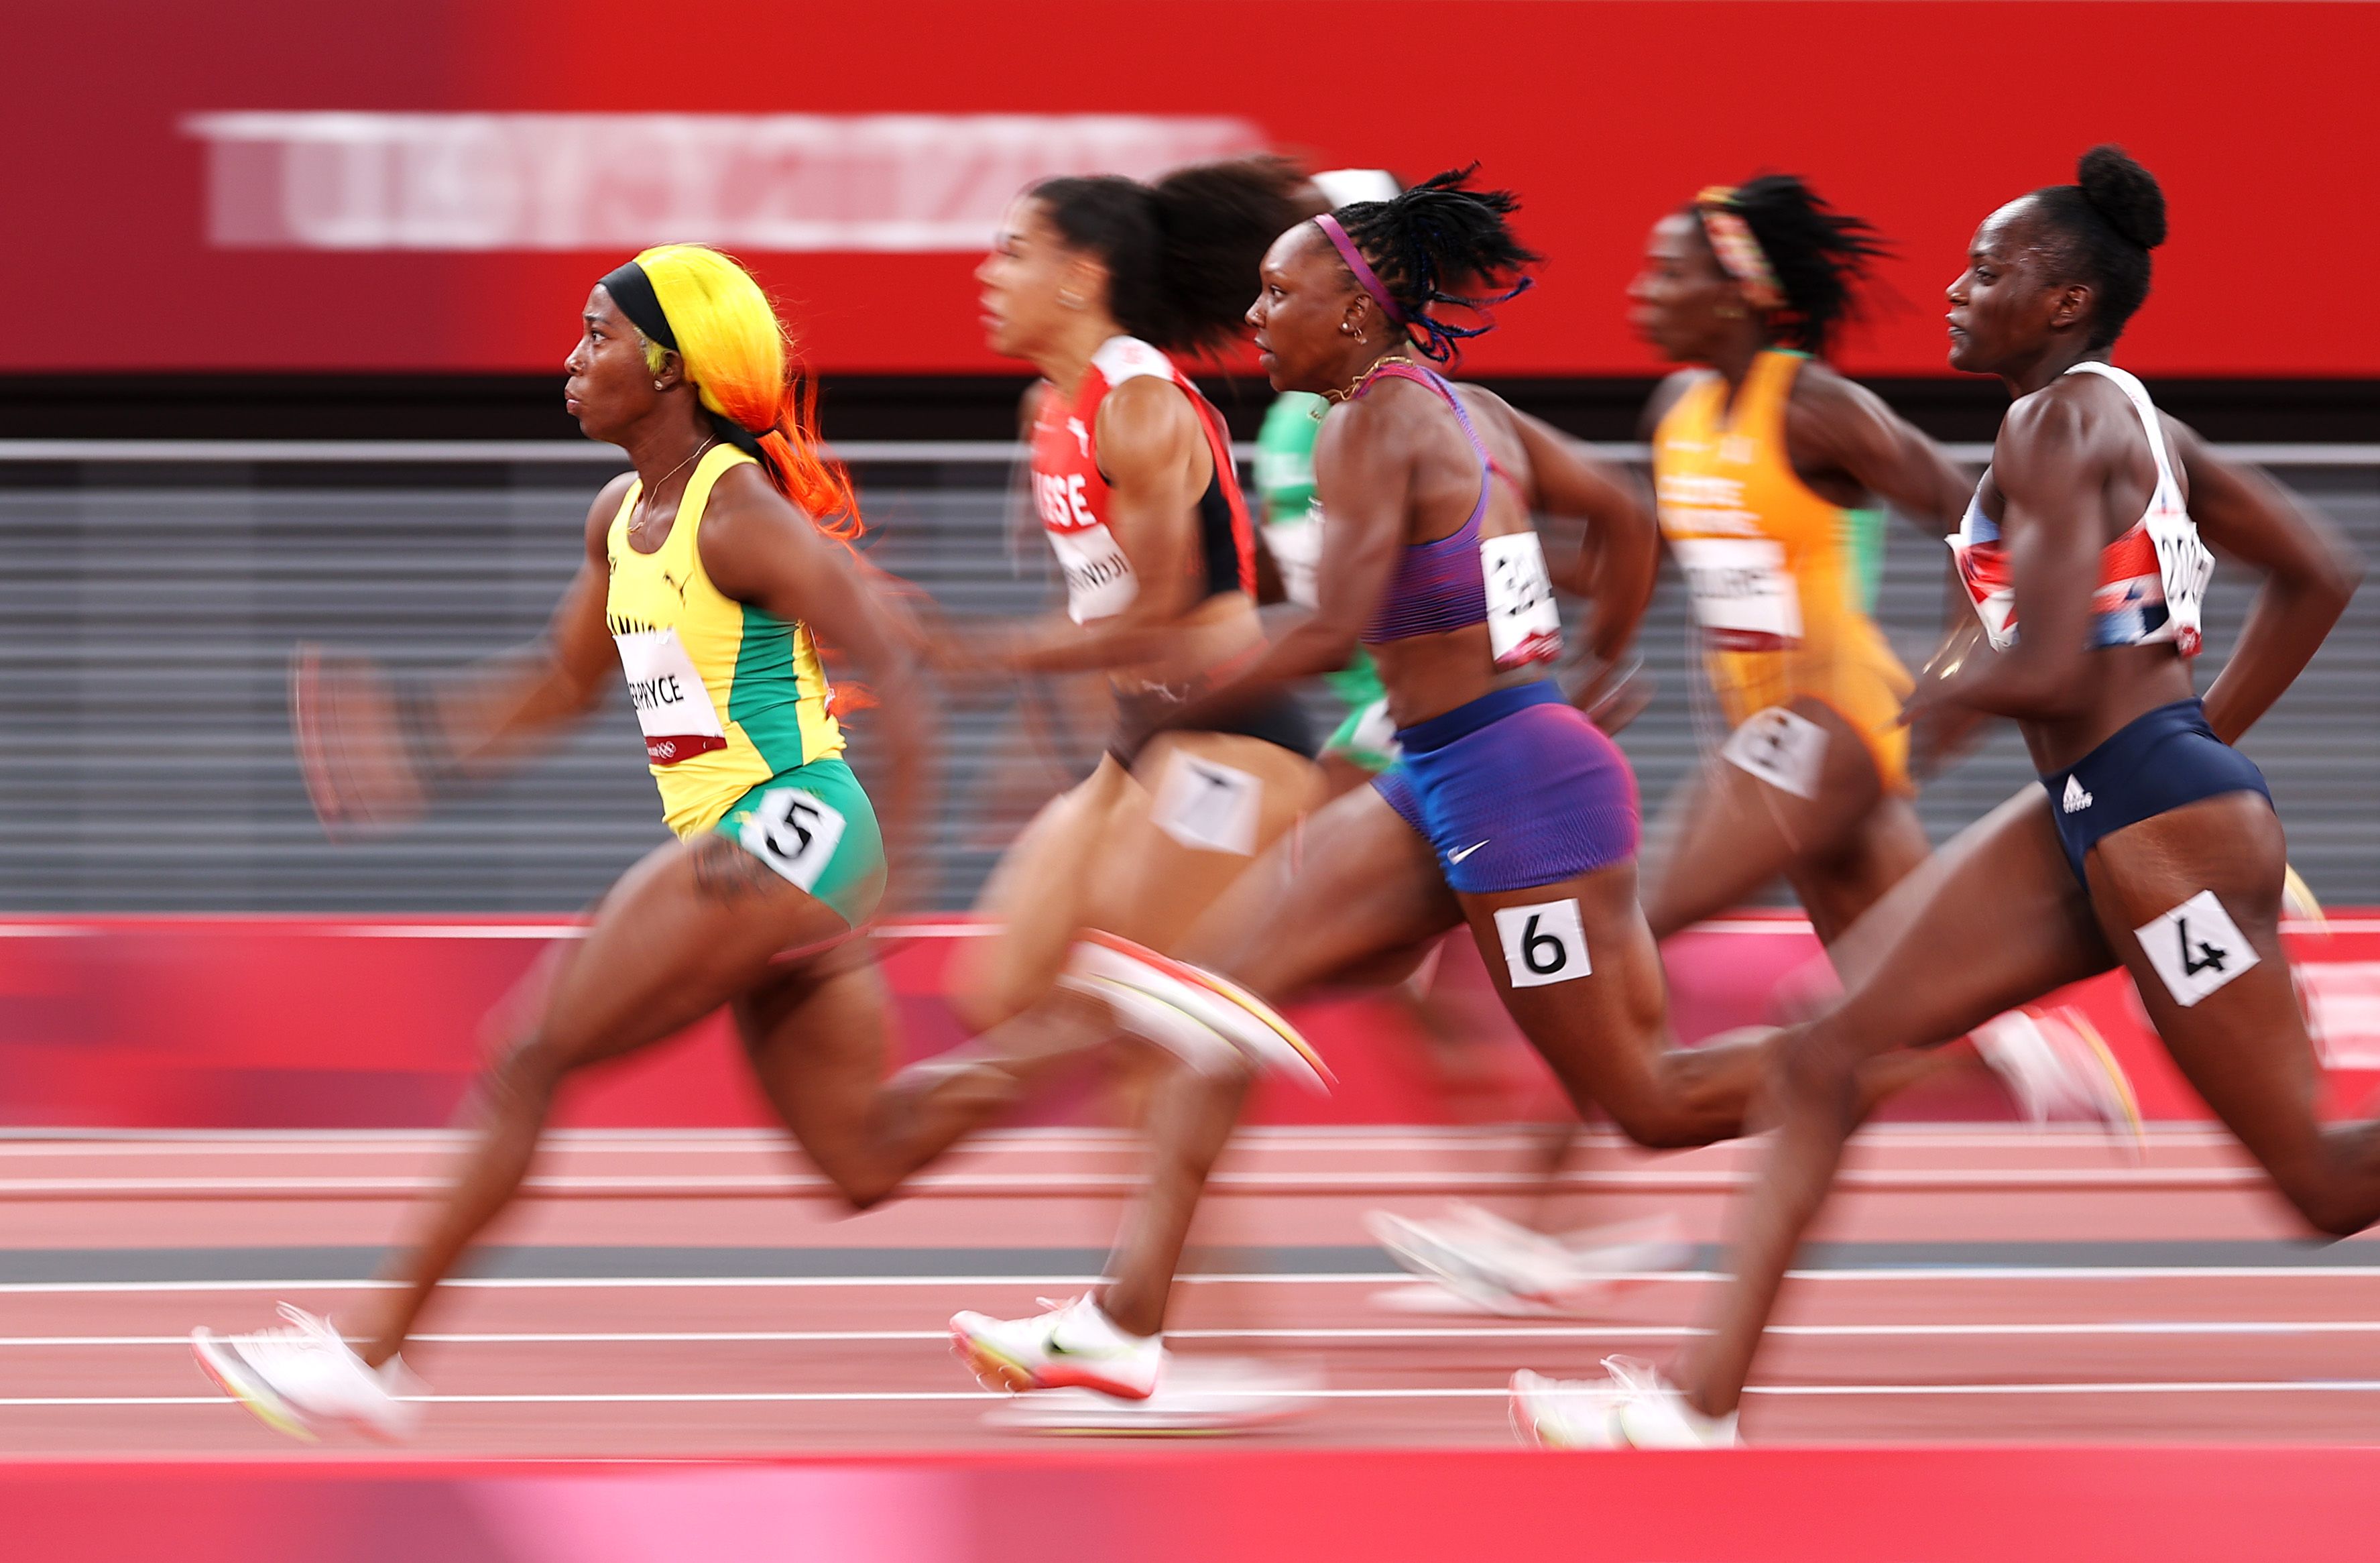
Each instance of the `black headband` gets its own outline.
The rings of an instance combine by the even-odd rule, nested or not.
[[[632,260],[605,275],[601,281],[624,316],[650,339],[673,351],[678,350],[678,344],[649,276],[640,264]]]

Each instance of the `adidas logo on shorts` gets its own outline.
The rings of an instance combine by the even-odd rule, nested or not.
[[[2089,808],[2094,802],[2094,796],[2082,787],[2077,776],[2070,775],[2062,797],[2061,807],[2063,812],[2070,815]]]

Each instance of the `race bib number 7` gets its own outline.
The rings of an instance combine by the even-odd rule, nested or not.
[[[1590,976],[1591,965],[1577,901],[1561,901],[1499,909],[1493,913],[1512,984],[1515,988],[1550,984]]]

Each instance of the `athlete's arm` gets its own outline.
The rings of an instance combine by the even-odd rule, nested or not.
[[[2109,457],[2104,443],[2095,451],[2083,416],[2066,397],[2038,394],[2016,405],[2005,420],[1995,450],[1991,476],[2002,497],[2000,533],[2010,568],[2019,629],[2017,642],[2004,653],[1973,655],[1957,676],[1921,686],[1909,703],[1910,712],[1945,701],[1985,712],[2023,720],[2054,721],[2086,710],[2093,695],[2084,666],[2103,530],[2087,511],[2106,488]]]
[[[1242,672],[1179,709],[1167,722],[1170,727],[1193,729],[1237,708],[1265,690],[1343,667],[1354,658],[1362,630],[1388,592],[1405,540],[1419,421],[1417,398],[1380,395],[1338,408],[1323,426],[1315,449],[1316,493],[1323,498],[1322,545],[1317,571],[1318,607],[1295,620]]]
[[[853,659],[878,696],[872,720],[887,739],[889,782],[883,791],[881,820],[887,849],[897,873],[914,866],[933,788],[932,704],[928,685],[917,676],[920,638],[905,606],[880,581],[881,576],[839,541],[825,536],[752,465],[740,463],[721,477],[703,516],[697,542],[703,567],[719,591],[733,600],[750,604],[783,621],[807,623],[818,639]]]
[[[1786,418],[1789,455],[1797,470],[1838,471],[1936,536],[1947,536],[1957,529],[1974,487],[1975,475],[1952,462],[1929,437],[1901,418],[1870,390],[1834,372],[1804,373],[1797,378]]]
[[[2289,687],[2319,648],[2354,594],[2363,566],[2352,546],[2333,526],[2256,470],[2231,462],[2210,450],[2193,431],[2168,419],[2164,425],[2187,476],[2188,507],[2205,542],[2216,550],[2258,569],[2265,577],[2233,652],[2204,700],[2209,725],[2225,742],[2235,742]]]
[[[1062,618],[1027,627],[992,651],[1002,664],[1020,671],[1079,671],[1141,664],[1162,654],[1169,642],[1169,628],[1198,601],[1196,507],[1210,471],[1204,425],[1187,396],[1171,381],[1142,375],[1114,387],[1099,402],[1094,435],[1101,470],[1110,485],[1108,529],[1130,564],[1137,585],[1134,598],[1120,613],[1085,626]]]
[[[1589,651],[1606,664],[1615,663],[1630,644],[1653,595],[1659,559],[1659,533],[1642,486],[1631,473],[1602,459],[1583,444],[1533,417],[1507,408],[1530,464],[1540,512],[1585,519],[1588,527],[1573,562],[1552,574],[1553,584],[1594,604],[1589,628]]]
[[[623,474],[605,486],[591,506],[584,530],[582,559],[539,641],[495,655],[438,681],[423,693],[419,718],[434,751],[433,763],[476,776],[495,772],[536,751],[540,738],[574,724],[595,707],[616,680],[617,653],[605,619],[609,576],[606,536],[634,476]]]

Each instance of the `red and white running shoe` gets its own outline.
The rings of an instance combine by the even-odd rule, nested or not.
[[[314,1439],[329,1425],[349,1424],[385,1440],[407,1439],[419,1428],[423,1386],[395,1357],[376,1370],[366,1364],[327,1319],[285,1302],[278,1307],[285,1326],[224,1337],[201,1326],[192,1332],[191,1342],[199,1365],[215,1383],[268,1424],[298,1438]]]
[[[1254,994],[1219,975],[1109,934],[1088,930],[1072,948],[1061,985],[1109,1000],[1127,1026],[1204,1069],[1215,1063],[1214,1039],[1219,1037],[1257,1067],[1288,1075],[1318,1093],[1327,1092],[1332,1077],[1321,1059],[1290,1022]]]
[[[1160,1336],[1134,1336],[1118,1328],[1088,1295],[1062,1302],[1043,1300],[1044,1313],[1030,1319],[1005,1321],[970,1311],[953,1315],[951,1325],[954,1351],[985,1386],[1014,1392],[1077,1387],[1128,1400],[1146,1400],[1156,1389],[1167,1361]]]

